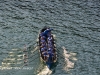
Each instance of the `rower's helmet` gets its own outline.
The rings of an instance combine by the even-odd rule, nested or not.
[[[41,51],[44,51],[46,49],[42,48],[41,47]]]
[[[46,50],[47,48],[45,45],[44,49]]]
[[[47,49],[50,51],[52,51],[52,48]]]

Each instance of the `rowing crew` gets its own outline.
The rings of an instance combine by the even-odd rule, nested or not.
[[[54,40],[52,35],[51,34],[51,30],[53,29],[47,29],[39,35],[41,36],[40,39],[40,49],[44,58],[44,60],[46,60],[51,57],[53,60],[55,56],[54,52],[55,52]]]

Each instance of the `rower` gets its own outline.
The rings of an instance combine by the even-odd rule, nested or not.
[[[48,37],[48,41],[52,41],[53,40],[52,37]]]
[[[56,49],[55,50],[54,46],[48,46],[48,51],[52,51],[52,53],[54,53]]]
[[[52,51],[48,51],[49,59],[48,57],[49,61],[51,59],[53,62],[54,58],[54,53]]]
[[[46,47],[42,47],[41,50],[42,52],[47,50],[47,48]]]
[[[52,52],[53,50],[54,49],[50,48],[47,50]]]
[[[48,54],[47,51],[46,51],[42,52],[42,53],[44,60],[48,60],[47,59]]]
[[[45,36],[41,36],[40,40],[43,41],[41,40],[45,41]]]
[[[45,40],[41,40],[40,43],[41,44],[46,44],[46,41]]]
[[[46,43],[41,43],[40,47],[46,47]]]
[[[44,50],[44,48],[41,48],[41,52],[45,51]]]
[[[52,43],[49,43],[48,46],[48,48],[53,48],[54,47]]]
[[[53,44],[51,43],[53,42],[48,40],[48,44]]]

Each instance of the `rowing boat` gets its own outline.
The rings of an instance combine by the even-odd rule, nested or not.
[[[50,30],[47,34],[46,32],[46,35],[41,35],[47,30],[51,28],[45,27],[39,31],[39,36],[38,37],[39,41],[38,39],[39,48],[40,58],[41,58],[43,62],[45,62],[48,68],[51,69],[54,63],[55,64],[57,60],[57,55],[55,41],[54,36],[51,32]]]

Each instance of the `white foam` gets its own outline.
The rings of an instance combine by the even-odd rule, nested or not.
[[[70,53],[72,52],[69,53],[63,45],[62,49],[63,47],[63,54],[65,62],[65,64],[64,69],[68,71],[72,68],[74,68],[74,63],[68,59],[74,60],[74,61],[78,59],[74,56],[76,56],[76,53]]]
[[[50,71],[46,65],[43,70],[38,74],[36,75],[50,75],[52,73],[51,69]]]

